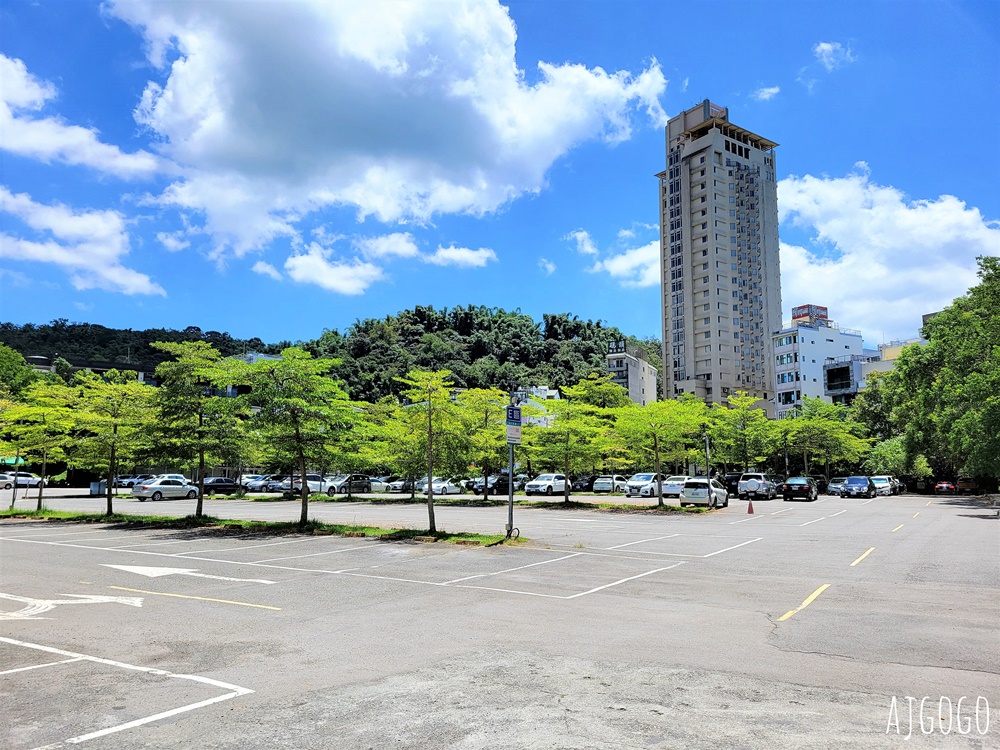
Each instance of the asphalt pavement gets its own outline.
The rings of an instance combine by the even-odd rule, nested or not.
[[[525,544],[484,548],[326,536],[150,529],[27,520],[0,520],[0,735],[4,748],[34,748],[84,740],[94,748],[482,748],[779,748],[1000,747],[1000,520],[977,498],[905,496],[861,500],[822,497],[817,503],[762,501],[697,515],[659,515],[516,507],[515,520]],[[426,508],[420,504],[313,503],[311,516],[336,523],[426,527]],[[506,508],[438,506],[439,529],[502,533]],[[208,499],[204,512],[221,517],[298,520],[298,503]],[[141,503],[121,497],[118,511],[186,516],[194,504],[185,500]],[[51,497],[47,507],[99,511],[104,498]]]

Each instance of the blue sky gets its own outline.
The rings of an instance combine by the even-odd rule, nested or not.
[[[975,256],[1000,254],[1000,152],[995,142],[1000,74],[1000,6],[991,2],[704,3],[587,1],[475,2],[85,2],[4,0],[0,13],[0,320],[43,323],[58,317],[128,328],[197,326],[270,341],[303,339],[424,303],[440,307],[473,304],[601,319],[637,336],[659,336],[657,173],[664,168],[664,120],[706,98],[727,107],[735,123],[777,142],[783,305],[822,304],[843,327],[862,329],[869,344],[916,335],[922,313],[940,309],[975,283]]]

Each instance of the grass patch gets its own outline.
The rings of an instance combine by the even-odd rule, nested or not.
[[[301,526],[298,522],[273,522],[253,520],[219,518],[205,515],[201,516],[172,517],[151,515],[104,514],[54,510],[44,508],[40,511],[32,510],[0,510],[0,518],[17,518],[90,523],[106,523],[119,528],[200,529],[221,533],[267,533],[272,535],[314,533],[344,534],[349,531],[362,533],[367,537],[388,537],[400,540],[409,540],[416,536],[434,536],[439,542],[454,543],[460,540],[474,540],[484,546],[498,543],[506,537],[502,534],[491,535],[463,532],[451,533],[443,531],[431,533],[426,530],[323,523],[312,520]]]

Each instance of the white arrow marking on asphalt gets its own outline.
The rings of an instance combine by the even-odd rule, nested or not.
[[[20,610],[9,613],[0,613],[0,620],[48,619],[35,616],[52,610],[58,605],[75,604],[118,603],[130,606],[142,607],[143,597],[125,597],[94,595],[83,595],[63,594],[61,595],[74,598],[63,600],[49,600],[37,599],[10,594],[0,593],[0,598],[19,602],[28,605]]]
[[[198,573],[196,569],[189,569],[166,567],[128,566],[103,564],[102,566],[130,572],[149,577],[160,577],[170,575],[182,575],[233,582],[252,582],[264,584],[272,584],[276,581],[261,579],[251,579],[228,577]]]

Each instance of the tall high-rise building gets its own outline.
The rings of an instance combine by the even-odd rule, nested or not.
[[[745,391],[762,399],[772,415],[775,377],[771,333],[782,326],[775,161],[775,143],[729,122],[728,110],[706,101],[670,119],[666,128],[667,169],[657,176],[660,182],[664,397],[669,398],[690,392],[710,403],[726,404],[733,391]]]

